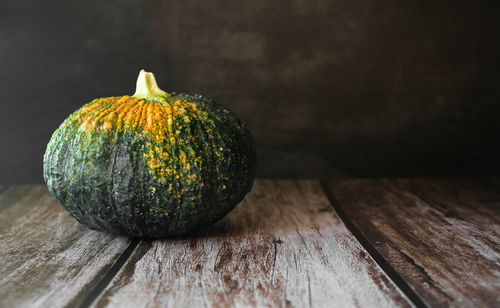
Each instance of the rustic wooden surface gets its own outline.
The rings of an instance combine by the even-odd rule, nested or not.
[[[100,280],[108,269],[131,242],[125,238],[120,238],[89,230],[67,215],[44,186],[12,186],[0,195],[0,307],[59,307],[64,305],[77,306]]]
[[[244,202],[206,234],[190,239],[143,241],[112,282],[94,303],[94,307],[175,307],[260,306],[329,307],[334,303],[340,307],[353,306],[378,307],[409,306],[408,301],[365,251],[336,215],[317,182],[309,181],[270,181],[258,180]]]
[[[213,227],[188,238],[161,240],[131,240],[88,230],[69,217],[44,186],[0,186],[0,307],[147,307],[292,306],[301,307],[362,306],[366,307],[447,306],[500,306],[500,181],[401,179],[397,180],[350,180],[323,182],[323,191],[318,181],[291,181],[257,180],[253,190],[235,210]]]
[[[344,215],[394,268],[422,299],[430,306],[500,307],[500,182],[492,180],[485,181],[453,180],[401,179],[403,180],[359,180],[333,181],[327,185]]]

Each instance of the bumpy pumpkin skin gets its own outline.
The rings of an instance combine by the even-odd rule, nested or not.
[[[97,99],[84,106],[68,117],[54,133],[48,144],[44,159],[44,178],[50,191],[71,215],[81,223],[92,229],[135,237],[162,237],[183,235],[198,228],[212,224],[233,209],[251,189],[256,169],[255,146],[251,135],[242,122],[227,109],[204,97],[179,94],[147,100],[126,96]]]

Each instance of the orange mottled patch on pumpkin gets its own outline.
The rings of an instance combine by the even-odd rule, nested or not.
[[[128,96],[96,99],[82,108],[73,115],[71,119],[74,124],[84,130],[86,134],[98,133],[102,132],[120,134],[126,131],[148,138],[145,147],[143,157],[150,169],[151,173],[164,180],[167,175],[179,177],[178,170],[170,165],[177,163],[184,170],[190,170],[192,166],[187,158],[186,153],[179,153],[177,158],[173,157],[172,146],[178,143],[180,131],[178,126],[174,129],[174,123],[190,123],[196,116],[197,107],[195,103],[178,100],[172,103],[160,100],[156,101],[148,101]],[[196,161],[200,164],[200,159],[196,157]]]

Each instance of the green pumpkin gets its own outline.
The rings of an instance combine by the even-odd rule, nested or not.
[[[227,109],[211,100],[198,95],[169,94],[159,89],[152,73],[140,72],[136,93],[132,96],[111,97],[95,99],[69,116],[53,134],[48,144],[44,157],[44,178],[51,193],[76,220],[92,229],[135,237],[162,237],[182,235],[214,223],[234,208],[251,189],[256,169],[256,153],[252,136],[243,123]]]

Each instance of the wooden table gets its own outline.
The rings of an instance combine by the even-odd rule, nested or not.
[[[223,307],[227,306],[362,307],[454,306],[473,307],[500,307],[500,181],[491,179],[476,180],[458,179],[349,179],[332,181],[257,180],[252,191],[238,207],[205,234],[187,238],[159,240],[133,240],[89,230],[68,216],[43,185],[2,187],[0,197],[0,307]]]

